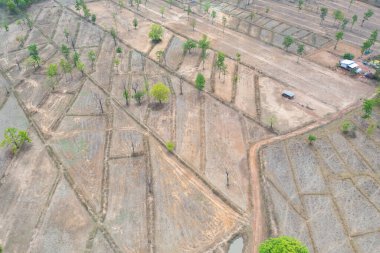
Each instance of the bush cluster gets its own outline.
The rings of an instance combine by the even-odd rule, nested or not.
[[[37,2],[37,0],[0,0],[0,6],[6,6],[6,7],[11,14],[17,14],[23,11],[24,11],[31,5],[35,2]]]

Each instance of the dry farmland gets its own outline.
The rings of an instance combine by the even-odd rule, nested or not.
[[[85,252],[194,253],[257,253],[259,243],[272,236],[289,235],[298,238],[314,253],[349,253],[380,252],[380,110],[375,107],[371,121],[362,119],[360,107],[364,99],[375,95],[376,81],[353,76],[336,67],[340,56],[347,52],[360,56],[360,47],[374,29],[380,29],[380,12],[378,8],[358,1],[351,6],[342,0],[307,1],[301,11],[293,1],[256,0],[248,6],[246,0],[211,0],[208,14],[197,1],[173,0],[171,4],[164,0],[132,1],[100,0],[86,1],[85,5],[96,20],[87,19],[72,0],[45,0],[32,5],[26,12],[33,25],[22,22],[10,22],[8,29],[0,29],[0,134],[11,127],[27,131],[33,142],[27,143],[14,155],[9,148],[0,148],[0,243],[5,253]],[[361,16],[370,7],[375,13],[361,28],[360,23],[346,28],[344,40],[334,49],[337,25],[330,13],[337,9]],[[203,59],[200,48],[184,53],[183,43],[190,39],[198,41],[206,34],[210,44]],[[169,88],[169,98],[161,104],[151,94],[152,87],[160,81]],[[148,34],[153,24],[160,24],[165,31],[159,44],[151,42]],[[28,47],[36,44],[40,59],[39,66],[33,66]],[[330,14],[321,26],[317,6],[328,6]],[[344,121],[355,127],[355,136],[343,134],[340,127]],[[194,79],[200,72],[205,78],[204,90],[197,90]],[[295,42],[286,50],[282,47],[285,36],[292,36]],[[219,52],[225,53],[224,71],[217,66]],[[297,94],[292,100],[280,96],[285,89]],[[67,62],[70,68],[65,70],[65,53],[61,45],[66,45],[70,52]],[[50,66],[58,65],[58,75],[48,78]],[[310,133],[318,137],[314,144],[307,144],[307,137]],[[74,54],[79,57],[84,69],[74,66]],[[297,44],[305,45],[304,54],[298,57]],[[373,54],[380,52],[379,43],[372,46]],[[137,92],[143,93],[141,100],[135,99]],[[369,133],[369,124],[378,124]],[[173,144],[175,150],[169,151],[168,144]]]

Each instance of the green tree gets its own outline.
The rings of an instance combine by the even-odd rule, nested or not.
[[[210,10],[211,5],[209,1],[208,1],[204,3],[203,8],[206,13],[209,13],[209,8]]]
[[[304,0],[298,0],[298,7],[299,11],[301,11],[303,7],[304,3]]]
[[[160,50],[156,52],[156,56],[159,63],[162,63],[165,58],[164,55],[164,51],[162,50]]]
[[[29,137],[27,132],[22,130],[19,130],[15,128],[7,128],[4,133],[4,140],[0,143],[0,147],[9,146],[11,147],[13,154],[17,153],[25,142],[31,142],[31,140]]]
[[[133,21],[133,25],[134,29],[137,29],[138,23],[138,22],[137,18],[134,18]]]
[[[160,7],[161,18],[162,17],[163,19],[165,11],[165,7]]]
[[[308,140],[310,145],[314,143],[312,142],[314,142],[318,139],[317,138],[315,135],[311,135],[311,133],[308,137]]]
[[[358,20],[358,16],[356,14],[352,16],[351,25],[351,31],[354,25],[357,21]]]
[[[90,59],[91,64],[91,68],[93,69],[94,63],[96,59],[96,55],[95,51],[91,50],[88,52],[88,56],[87,54],[89,61]]]
[[[60,49],[62,54],[63,54],[66,60],[68,60],[70,56],[70,49],[67,45],[63,44],[62,44]]]
[[[123,96],[126,102],[126,106],[130,105],[129,104],[130,95],[129,91],[125,88],[123,94]]]
[[[91,18],[91,22],[94,23],[96,22],[96,15],[94,14],[92,14]]]
[[[365,99],[362,106],[363,115],[361,116],[364,118],[370,118],[372,115],[374,104],[374,100],[370,99]]]
[[[84,74],[85,64],[81,61],[79,59],[76,65],[76,67],[81,73],[83,77]]]
[[[349,20],[350,19],[344,18],[341,24],[341,29],[344,30],[345,30],[346,27],[349,22]]]
[[[301,57],[304,53],[304,44],[299,44],[297,50],[297,56],[298,54],[297,63],[299,62],[300,55]]]
[[[75,67],[77,67],[77,65],[80,60],[80,56],[78,52],[74,52],[73,57],[73,62]]]
[[[47,73],[46,73],[49,78],[53,83],[52,87],[54,90],[55,84],[58,80],[57,81],[58,69],[58,65],[56,64],[50,64],[48,67]]]
[[[224,32],[227,21],[227,19],[224,15],[222,18],[223,30],[223,34]]]
[[[37,47],[37,45],[35,44],[31,44],[30,46],[29,44],[28,50],[30,58],[35,65],[36,63],[39,68],[40,65],[40,61],[41,61]]]
[[[214,10],[213,9],[211,13],[212,25],[214,21],[214,20],[216,17],[216,11]]]
[[[193,31],[195,31],[195,29],[196,23],[197,23],[195,18],[193,18],[190,20],[190,24],[192,27]]]
[[[69,61],[65,60],[66,59],[61,59],[60,64],[60,66],[62,70],[65,75],[69,73],[70,73],[71,76],[72,70],[72,66]],[[67,78],[66,76],[66,80],[67,82]]]
[[[136,91],[133,97],[134,97],[134,98],[139,105],[141,105],[141,102],[145,94],[145,92],[143,91]]]
[[[205,77],[202,75],[204,74],[198,73],[196,77],[195,84],[195,86],[200,93],[204,88],[205,86]]]
[[[366,40],[361,47],[361,54],[363,55],[365,52],[366,51],[372,46],[372,41],[370,40]]]
[[[117,47],[116,49],[116,53],[121,54],[122,52],[122,48],[121,47]]]
[[[328,8],[324,7],[321,7],[320,10],[321,11],[320,15],[321,21],[320,23],[322,24],[326,17],[328,13]]]
[[[207,37],[206,35],[203,35],[202,39],[198,41],[198,46],[201,50],[201,57],[203,64],[203,68],[204,70],[204,65],[206,57],[207,57],[207,51],[210,47],[210,42]]]
[[[66,39],[66,40],[68,44],[68,39],[70,34],[69,33],[67,29],[65,27],[64,31],[64,35]]]
[[[259,249],[259,253],[309,253],[307,247],[300,242],[294,238],[286,236],[282,236],[275,238],[271,238],[267,240],[260,244]]]
[[[114,41],[115,47],[116,45],[116,41],[117,33],[115,29],[115,28],[112,27],[110,31],[110,35],[111,35]]]
[[[284,37],[283,43],[282,44],[284,47],[287,52],[289,48],[294,42],[294,38],[292,36],[288,35],[289,36]]]
[[[188,21],[190,17],[190,16],[192,12],[192,10],[189,4],[186,9],[187,17]]]
[[[369,9],[368,11],[364,13],[364,16],[362,20],[361,26],[363,26],[364,22],[368,20],[369,18],[373,16],[374,13],[373,10]]]
[[[371,43],[372,45],[370,46],[373,46],[377,40],[378,35],[378,31],[376,30],[374,30],[371,34],[368,40],[372,42]]]
[[[170,89],[164,84],[160,82],[153,85],[153,86],[150,91],[152,97],[157,100],[160,104],[163,102],[167,102],[169,98],[170,94]]]
[[[334,22],[334,26],[336,21],[341,21],[339,22],[343,21],[344,17],[344,13],[340,10],[336,10],[333,12]]]
[[[220,80],[220,75],[225,66],[225,54],[221,52],[218,52],[217,54],[216,65],[217,69],[218,67],[219,73],[219,78]]]
[[[343,31],[338,31],[335,36],[336,40],[336,45],[335,43],[334,49],[336,49],[339,41],[343,39],[344,33]]]
[[[239,64],[241,61],[241,54],[240,53],[236,53],[236,60]]]
[[[197,47],[197,45],[196,41],[192,40],[193,39],[188,39],[185,43],[184,41],[183,47],[184,53],[189,52],[187,53],[191,54],[191,49],[193,49]]]
[[[163,36],[164,31],[162,27],[158,24],[153,24],[151,27],[149,34],[148,34],[150,39],[151,39],[153,43],[157,43],[161,41]]]

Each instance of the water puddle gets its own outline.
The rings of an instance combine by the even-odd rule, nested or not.
[[[243,253],[244,243],[243,238],[241,237],[239,237],[233,241],[230,245],[228,252],[229,253]]]

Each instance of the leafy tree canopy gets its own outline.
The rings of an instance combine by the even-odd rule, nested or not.
[[[259,253],[309,253],[307,247],[300,242],[294,238],[286,236],[282,236],[275,238],[271,238],[262,243],[259,247]]]

